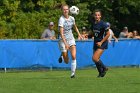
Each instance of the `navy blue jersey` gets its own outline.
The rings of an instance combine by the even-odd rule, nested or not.
[[[101,21],[97,23],[95,23],[93,24],[93,28],[94,36],[94,40],[95,42],[99,42],[105,37],[107,30],[108,32],[108,27],[106,23],[102,21]]]

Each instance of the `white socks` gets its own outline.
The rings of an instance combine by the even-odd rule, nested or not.
[[[62,61],[64,61],[63,55],[62,57],[61,55]]]
[[[72,60],[71,65],[71,75],[72,77],[75,73],[76,67],[76,59],[74,60]]]

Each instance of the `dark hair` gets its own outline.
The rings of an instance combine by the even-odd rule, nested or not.
[[[100,9],[95,9],[93,12],[94,15],[96,11],[97,12],[100,12],[101,16],[102,14],[102,13]]]

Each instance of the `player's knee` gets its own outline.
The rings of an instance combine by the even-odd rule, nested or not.
[[[93,56],[92,59],[94,62],[98,62],[99,59],[97,57]]]
[[[64,59],[64,61],[67,65],[69,61],[68,59]]]

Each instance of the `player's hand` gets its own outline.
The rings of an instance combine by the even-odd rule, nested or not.
[[[118,42],[118,39],[115,39],[115,42]]]
[[[108,40],[109,43],[111,43],[111,40]]]
[[[101,47],[102,43],[103,42],[98,42],[96,43],[98,47]]]
[[[81,40],[84,40],[84,37],[80,34],[79,36]]]
[[[66,43],[65,47],[68,51],[70,47],[68,44],[67,45]]]

